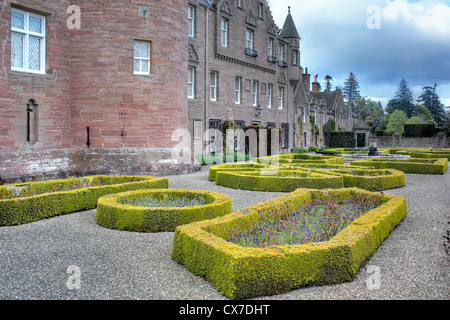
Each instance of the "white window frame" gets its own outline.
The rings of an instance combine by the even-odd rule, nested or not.
[[[229,20],[225,18],[222,18],[221,21],[221,43],[222,47],[228,47],[228,30]]]
[[[252,84],[252,88],[253,102],[253,106],[258,106],[258,81],[254,80]]]
[[[191,66],[188,66],[188,97],[190,99],[195,99],[195,67]],[[190,77],[191,79],[190,81],[189,79]]]
[[[292,65],[297,66],[298,64],[298,52],[297,50],[293,50],[292,53]]]
[[[280,86],[279,89],[279,98],[278,96],[279,104],[279,110],[283,110],[284,96],[284,90],[285,88]]]
[[[283,62],[284,62],[284,46],[283,44],[279,44],[278,49],[278,61]]]
[[[273,55],[274,40],[273,38],[269,38],[268,45],[268,55],[272,57]]]
[[[272,108],[272,102],[273,90],[273,86],[272,84],[268,84],[268,108]]]
[[[241,94],[242,82],[242,78],[240,77],[235,77],[235,104],[241,104]]]
[[[133,73],[136,75],[150,75],[151,67],[151,41],[150,41],[135,39],[133,43],[133,54],[134,58],[133,63]],[[135,55],[135,51],[134,48],[137,42],[138,44],[139,42],[148,44],[148,57],[139,57]],[[148,71],[142,71],[142,61],[148,61]],[[139,62],[140,68],[139,66],[139,71],[134,70],[134,63],[137,59]]]
[[[218,72],[214,71],[211,71],[210,74],[210,100],[213,101],[217,101],[217,82]]]
[[[13,28],[11,22],[11,33],[14,33],[23,35],[23,50],[22,54],[23,62],[23,68],[13,67],[12,64],[12,38],[11,41],[11,70],[16,71],[29,72],[27,73],[45,74],[46,70],[46,17],[44,16],[17,9],[12,9],[10,13],[16,12],[24,15],[24,29]],[[40,40],[40,51],[39,55],[40,61],[40,69],[38,70],[29,69],[29,54],[28,50],[29,36],[41,39]],[[29,30],[29,23],[30,17],[35,17],[41,19],[41,29],[42,33],[33,32]]]
[[[254,33],[254,31],[248,28],[246,30],[246,48],[249,49],[253,49]]]
[[[317,108],[314,108],[314,122],[316,125],[318,121],[317,114]]]
[[[191,37],[195,37],[195,12],[196,10],[195,6],[189,5],[188,8],[188,36]]]

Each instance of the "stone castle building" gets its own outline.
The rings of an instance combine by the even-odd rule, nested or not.
[[[275,24],[267,1],[253,0],[225,0],[221,1],[193,0],[154,1],[84,0],[7,0],[0,3],[0,178],[10,180],[20,177],[102,173],[115,174],[162,174],[194,170],[196,165],[181,163],[174,158],[180,141],[172,134],[179,129],[190,132],[193,147],[196,141],[205,142],[203,132],[210,128],[220,128],[225,121],[233,121],[241,128],[256,125],[282,129],[282,151],[288,152],[295,147],[323,146],[322,124],[332,117],[344,128],[352,128],[353,117],[344,105],[341,91],[321,92],[317,77],[312,81],[307,69],[301,69],[300,36],[289,12],[282,30]]]

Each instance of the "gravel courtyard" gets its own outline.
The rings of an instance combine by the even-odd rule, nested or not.
[[[173,233],[146,234],[105,229],[96,224],[96,210],[90,210],[40,221],[20,226],[0,227],[0,300],[33,299],[67,300],[74,299],[86,300],[129,299],[136,300],[140,299],[183,300],[226,299],[206,281],[190,273],[185,267],[174,262],[170,256],[172,245]],[[450,203],[450,171],[442,176],[420,175],[406,175],[406,187],[384,192],[403,196],[407,198],[408,214],[404,220],[385,241],[361,270],[353,282],[330,286],[302,288],[282,295],[263,297],[258,299],[398,299],[435,299],[444,300],[450,298],[449,264],[450,258],[445,252],[444,237],[449,227]],[[282,193],[264,193],[229,189],[218,186],[207,180],[208,168],[204,167],[200,172],[179,176],[168,176],[171,188],[203,189],[222,192],[231,196],[234,210],[279,197]],[[80,287],[69,289],[67,282],[74,274],[66,272],[70,266],[76,266],[80,272]],[[380,282],[378,287],[372,288],[370,280],[375,275],[372,270],[377,270]]]

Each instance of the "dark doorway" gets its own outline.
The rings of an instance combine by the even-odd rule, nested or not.
[[[366,134],[364,133],[358,133],[357,136],[357,146],[358,148],[365,147],[366,147]]]

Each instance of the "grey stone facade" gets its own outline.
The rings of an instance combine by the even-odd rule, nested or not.
[[[208,144],[210,137],[203,134],[209,129],[219,127],[227,120],[235,122],[242,128],[257,125],[268,127],[283,128],[281,132],[283,143],[281,151],[288,152],[295,147],[323,146],[323,125],[331,118],[335,119],[338,126],[351,130],[355,119],[346,108],[341,91],[327,92],[320,92],[320,85],[316,80],[311,84],[311,77],[307,70],[301,67],[300,36],[289,10],[287,17],[282,29],[275,24],[267,1],[255,0],[238,1],[234,0],[211,1],[189,0],[189,74],[190,89],[188,96],[190,133],[193,138],[193,146]]]

